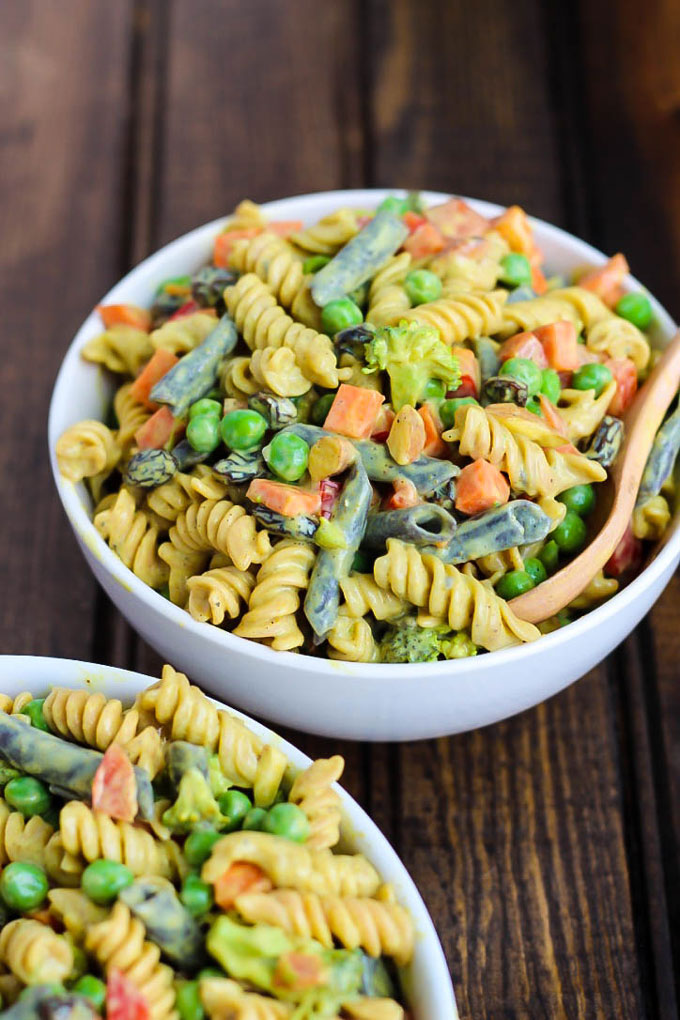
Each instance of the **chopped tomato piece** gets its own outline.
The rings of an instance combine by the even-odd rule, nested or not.
[[[151,391],[156,384],[179,360],[173,353],[163,348],[158,348],[132,384],[129,393],[133,398],[148,407],[153,408],[159,406],[149,399]]]
[[[489,229],[489,221],[471,208],[463,199],[453,198],[446,202],[428,209],[426,213],[427,219],[437,227],[445,237],[457,239],[466,238],[483,234]]]
[[[547,280],[540,266],[536,265],[532,265],[532,288],[538,296],[543,295],[547,290]]]
[[[303,222],[299,220],[292,220],[288,221],[271,221],[266,224],[264,231],[268,233],[272,233],[285,238],[296,232],[302,231],[303,227]]]
[[[617,384],[617,389],[608,408],[608,413],[618,417],[622,416],[628,409],[633,401],[638,387],[636,366],[629,358],[622,359],[607,359],[604,363],[611,371]]]
[[[460,385],[454,390],[447,391],[447,398],[455,398],[472,397],[476,399],[478,395],[478,390],[475,381],[471,376],[462,376]]]
[[[566,423],[559,413],[559,409],[546,397],[540,393],[538,398],[542,414],[546,422],[551,429],[560,435],[566,438],[567,434],[567,428]]]
[[[229,264],[229,259],[234,243],[239,239],[255,237],[262,232],[262,228],[257,227],[227,231],[217,235],[214,242],[213,257],[213,264],[218,267],[223,268],[228,268]]]
[[[531,360],[537,364],[540,369],[548,368],[548,360],[543,346],[535,333],[531,332],[521,332],[509,338],[503,342],[498,352],[501,363],[515,357]]]
[[[521,207],[516,205],[510,207],[500,216],[491,221],[491,226],[500,233],[509,245],[512,251],[522,253],[531,258],[534,254],[536,248],[533,236],[533,231],[527,215]]]
[[[433,223],[428,222],[419,226],[404,241],[403,248],[411,254],[414,260],[420,259],[441,252],[445,245],[443,235]]]
[[[323,426],[327,430],[353,438],[369,438],[374,428],[380,408],[385,398],[377,391],[343,383],[339,386]]]
[[[578,367],[580,363],[576,330],[573,324],[567,321],[559,321],[534,329],[534,334],[542,344],[549,366],[559,372],[565,371],[572,372]]]
[[[394,491],[392,495],[387,499],[385,504],[387,509],[403,509],[419,505],[422,501],[413,482],[404,478],[397,478],[392,483]]]
[[[151,1012],[149,1004],[146,998],[137,988],[124,973],[117,969],[113,969],[108,972],[106,992],[106,1012],[107,1020],[150,1020]]]
[[[169,408],[163,404],[135,433],[135,441],[139,449],[160,449],[165,447],[182,433],[186,424],[173,416]]]
[[[463,346],[454,345],[451,349],[458,362],[461,375],[462,378],[472,379],[476,389],[476,394],[470,394],[474,396],[478,395],[481,385],[481,371],[479,363],[473,351]]]
[[[246,893],[267,892],[273,888],[272,883],[263,870],[256,865],[248,862],[237,861],[230,864],[226,871],[218,878],[214,885],[214,893],[215,901],[224,911],[232,908],[238,896]]]
[[[194,300],[188,300],[170,316],[168,321],[174,321],[182,318],[201,310],[201,306]],[[212,309],[205,309],[206,312],[213,311]]]
[[[307,988],[311,988],[324,984],[326,979],[322,960],[319,956],[295,951],[291,951],[280,955],[273,977],[274,985],[296,991],[301,991]]]
[[[124,750],[119,744],[113,743],[107,749],[94,775],[91,797],[93,810],[102,812],[112,818],[122,821],[133,822],[138,811],[136,779],[133,766]]]
[[[407,211],[402,217],[404,224],[409,228],[409,233],[413,233],[417,228],[425,224],[427,221],[425,217],[413,211]]]
[[[631,522],[627,528],[612,555],[605,565],[604,572],[610,576],[617,577],[632,569],[637,570],[642,563],[643,547],[642,542],[634,536]]]
[[[630,269],[623,254],[619,253],[609,259],[605,265],[588,272],[578,280],[578,285],[594,292],[610,307],[614,307],[623,295],[623,282]]]
[[[116,304],[114,305],[98,305],[97,309],[103,322],[107,329],[116,325],[128,325],[149,332],[152,322],[150,311],[131,304]]]
[[[456,509],[463,513],[471,515],[482,512],[496,506],[504,504],[508,501],[510,493],[510,486],[503,474],[494,465],[481,458],[463,468],[456,482],[456,498],[455,503]]]
[[[320,515],[329,520],[342,487],[340,483],[330,478],[323,478],[319,484],[319,492],[321,508]]]
[[[372,432],[370,438],[376,442],[385,442],[389,434],[390,429],[395,416],[394,411],[388,405],[383,405],[380,409]]]
[[[423,448],[423,453],[429,456],[440,457],[446,453],[447,449],[447,444],[441,439],[442,426],[438,416],[431,405],[427,403],[418,408],[418,413],[422,419],[425,429],[425,444]]]
[[[312,492],[288,484],[261,478],[251,482],[246,494],[251,501],[263,504],[271,509],[284,515],[293,517],[299,514],[319,514],[321,509],[321,500],[319,492]]]

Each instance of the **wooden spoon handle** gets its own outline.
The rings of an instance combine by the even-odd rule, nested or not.
[[[630,520],[649,451],[670,403],[680,387],[680,331],[668,346],[644,385],[639,391],[625,419],[626,433],[622,447],[611,472],[611,480],[614,487],[614,497],[609,515],[602,528],[588,546],[574,559],[551,577],[528,592],[510,601],[510,606],[520,619],[536,623],[551,617],[577,597],[608,560],[617,546]]]

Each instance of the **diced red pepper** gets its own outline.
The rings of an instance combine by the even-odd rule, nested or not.
[[[443,249],[445,245],[444,237],[433,223],[427,222],[416,228],[404,241],[403,248],[411,254],[413,259],[417,260],[435,254]]]
[[[627,528],[612,555],[605,565],[604,571],[608,576],[619,577],[630,570],[637,570],[641,566],[643,553],[643,543],[634,536],[631,522]]]
[[[468,348],[458,345],[454,345],[451,349],[452,353],[457,359],[462,379],[471,379],[476,389],[476,393],[471,395],[476,396],[479,392],[481,385],[481,371],[479,363],[473,351]]]
[[[319,484],[319,493],[321,505],[320,516],[330,519],[335,504],[340,493],[342,487],[340,483],[330,478],[323,478]]]
[[[419,227],[425,224],[427,221],[425,217],[413,211],[408,211],[402,216],[403,221],[408,228],[410,233],[412,233]]]
[[[257,227],[227,231],[217,235],[214,242],[213,257],[213,264],[217,267],[224,268],[228,268],[231,251],[236,241],[245,238],[251,238],[256,236],[262,232],[262,228]]]
[[[105,813],[110,817],[121,821],[134,822],[138,809],[136,780],[132,763],[120,745],[114,743],[109,746],[95,772],[92,786],[91,797],[93,810]]]
[[[151,1012],[149,1004],[146,998],[129,979],[119,969],[113,969],[108,972],[106,992],[106,1012],[107,1020],[150,1020]]]
[[[116,304],[114,305],[98,305],[97,309],[103,322],[107,329],[117,325],[128,325],[147,332],[150,330],[152,321],[150,312],[146,309],[130,304]]]
[[[604,363],[611,371],[617,384],[617,388],[608,409],[608,413],[618,417],[622,416],[628,409],[633,401],[638,387],[636,366],[629,358],[622,359],[607,359]]]
[[[194,300],[190,300],[186,302],[170,316],[168,321],[174,321],[182,318],[201,310],[201,306]]]
[[[498,352],[501,363],[515,357],[531,360],[540,368],[544,369],[548,367],[548,360],[543,346],[534,332],[521,332],[509,338],[503,342]]]
[[[176,439],[184,431],[185,423],[179,419],[175,418],[167,406],[163,405],[135,432],[135,441],[139,449],[158,449],[165,448],[171,441]]]
[[[443,203],[429,208],[426,213],[427,219],[437,227],[445,237],[459,239],[482,235],[488,230],[490,225],[488,220],[473,210],[463,199],[453,198]]]
[[[446,398],[455,398],[472,397],[476,399],[478,395],[478,391],[474,379],[469,376],[462,376],[460,386],[455,390],[447,391]]]
[[[559,372],[565,371],[572,372],[579,366],[578,344],[576,330],[571,322],[561,320],[535,329],[534,334],[542,344],[549,366]]]
[[[130,394],[133,398],[151,409],[159,407],[149,399],[151,391],[156,384],[179,360],[173,353],[163,348],[159,348],[154,354],[131,385]]]
[[[215,901],[224,911],[232,908],[237,897],[246,893],[266,892],[272,889],[272,882],[260,867],[252,863],[237,861],[230,864],[226,871],[218,878],[214,885],[214,893]]]

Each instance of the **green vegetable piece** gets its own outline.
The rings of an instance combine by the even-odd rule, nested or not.
[[[310,414],[310,419],[314,425],[322,426],[325,421],[336,394],[334,393],[325,394],[316,401],[312,406]]]
[[[541,560],[537,558],[530,558],[524,561],[524,568],[531,578],[535,586],[543,582],[547,577],[547,573],[546,568]]]
[[[636,506],[641,506],[654,496],[658,494],[673,469],[680,447],[680,405],[666,420],[657,433],[648,456],[637,497]]]
[[[259,447],[267,429],[267,421],[262,415],[255,411],[248,409],[238,409],[228,413],[222,420],[220,427],[221,436],[226,446],[232,450],[242,452],[250,451]]]
[[[28,716],[33,727],[49,732],[49,728],[45,719],[43,710],[45,699],[34,699],[26,704],[22,709],[22,713]]]
[[[177,800],[162,816],[163,824],[174,832],[190,832],[198,823],[206,823],[222,829],[225,822],[207,779],[197,768],[190,768],[183,775],[180,782]]]
[[[294,517],[289,517],[272,510],[262,504],[252,504],[251,512],[261,524],[274,533],[302,540],[315,540],[321,522],[316,518],[300,514]]]
[[[136,879],[129,887],[122,891],[119,898],[144,925],[148,938],[159,946],[164,956],[174,964],[181,966],[183,970],[194,970],[205,962],[202,930],[180,899],[172,885],[165,879],[153,876]]]
[[[11,780],[21,776],[21,772],[1,760],[0,761],[0,788],[4,788]]]
[[[334,550],[347,549],[347,541],[343,529],[336,523],[327,519],[322,517],[319,521],[318,526],[313,537],[314,542],[322,549]]]
[[[380,643],[380,655],[381,661],[389,663],[413,663],[437,661],[441,652],[441,636],[436,628],[423,628],[413,623],[388,628]]]
[[[122,890],[131,885],[134,880],[133,872],[126,865],[112,860],[98,859],[87,866],[81,875],[81,886],[86,895],[94,902],[100,905],[106,905],[114,901]]]
[[[456,564],[475,559],[516,546],[528,544],[542,539],[547,535],[552,524],[550,517],[536,504],[526,500],[514,500],[502,506],[493,508],[461,523],[447,545],[440,549],[431,549],[445,562]]]
[[[4,791],[4,797],[7,803],[15,810],[21,813],[26,819],[38,815],[42,816],[49,810],[53,802],[49,789],[43,782],[31,776],[23,776],[9,780]]]
[[[344,297],[373,276],[397,250],[408,235],[408,229],[401,220],[388,211],[384,210],[377,213],[334,257],[330,262],[316,273],[311,284],[312,299],[322,309],[331,301]]]
[[[561,391],[561,383],[559,375],[557,371],[550,368],[542,370],[542,375],[540,391],[546,398],[556,405],[560,397]]]
[[[651,325],[652,319],[652,307],[649,299],[645,294],[639,293],[629,293],[623,296],[615,306],[615,310],[618,315],[632,323],[640,329],[645,330]]]
[[[200,917],[206,914],[213,907],[214,899],[212,886],[202,880],[199,875],[189,874],[184,880],[180,894],[181,902],[192,917]]]
[[[172,454],[177,464],[178,471],[188,472],[191,468],[207,459],[208,454],[197,452],[191,445],[185,437],[173,447]]]
[[[184,855],[188,864],[192,867],[199,868],[209,857],[212,851],[214,844],[222,837],[222,833],[212,828],[206,827],[196,829],[188,835],[183,848]]]
[[[253,807],[251,800],[246,794],[238,790],[230,790],[220,797],[219,802],[220,809],[227,822],[224,828],[230,832],[235,830],[241,827],[244,820]]]
[[[503,283],[511,287],[517,287],[527,285],[531,285],[532,279],[532,270],[528,259],[525,255],[516,253],[509,253],[500,260],[501,272],[500,279]]]
[[[575,486],[562,492],[557,498],[558,500],[566,505],[567,509],[575,512],[582,516],[587,516],[593,511],[596,501],[596,496],[594,487],[590,484],[584,484]]]
[[[219,797],[230,789],[233,784],[223,772],[217,753],[208,755],[208,780],[211,790],[215,797]]]
[[[355,554],[352,564],[352,572],[365,573],[372,573],[375,556],[364,549],[360,548]]]
[[[304,275],[313,274],[317,272],[330,262],[330,257],[320,254],[308,256],[303,262],[302,267]]]
[[[572,510],[567,510],[565,517],[553,532],[553,538],[562,552],[569,553],[575,553],[582,548],[586,540],[586,526],[582,518]]]
[[[539,554],[539,558],[543,564],[548,574],[552,573],[558,568],[559,554],[559,547],[556,540],[552,539],[547,542]]]
[[[377,330],[375,336],[365,346],[366,366],[363,371],[369,373],[378,370],[386,370],[390,380],[391,402],[396,412],[406,403],[415,406],[423,401],[425,391],[432,379],[439,379],[450,389],[456,389],[460,384],[459,363],[449,346],[440,340],[438,330],[430,326],[404,320],[397,326],[386,326]]]
[[[7,865],[0,876],[0,896],[4,902],[10,909],[22,913],[33,911],[41,905],[47,895],[48,887],[48,881],[44,871],[33,863],[17,861]]]
[[[387,196],[378,206],[376,212],[386,211],[394,215],[401,216],[409,210],[408,200],[394,196]]]
[[[89,1000],[98,1013],[102,1013],[104,1009],[106,998],[106,984],[98,978],[90,974],[85,974],[73,985],[72,989],[73,993],[83,996]]]
[[[156,294],[158,295],[166,291],[171,288],[176,291],[184,291],[184,296],[188,296],[191,290],[192,280],[190,276],[186,275],[181,275],[164,280],[158,287]]]
[[[212,978],[225,978],[225,972],[216,967],[204,967],[197,973],[197,980],[201,981],[202,980]]]
[[[463,632],[459,632],[451,639],[442,637],[440,641],[440,651],[447,660],[476,656],[478,649],[469,636]]]
[[[238,333],[235,325],[226,312],[201,344],[185,355],[159,381],[151,390],[150,399],[168,405],[175,417],[183,417],[191,405],[206,394],[215,384],[222,361],[235,348],[238,338]]]
[[[494,341],[487,337],[482,337],[471,341],[473,350],[478,363],[480,370],[482,385],[490,378],[498,374],[500,366],[500,359],[498,353],[500,346],[498,342]]]
[[[404,288],[412,305],[416,306],[437,300],[442,294],[442,281],[437,275],[426,269],[416,269],[407,274],[404,283]]]
[[[363,542],[368,548],[383,549],[388,538],[398,538],[403,541],[421,546],[426,545],[445,546],[452,540],[458,524],[449,512],[438,506],[425,503],[414,507],[369,513]]]
[[[296,805],[288,802],[284,802],[273,805],[268,811],[264,823],[264,831],[274,835],[278,835],[295,842],[303,843],[308,839],[310,830],[308,818],[302,809]]]
[[[294,949],[297,941],[278,928],[262,923],[250,928],[239,924],[224,914],[213,920],[206,938],[206,946],[208,951],[233,979],[249,982],[261,990],[271,990],[278,957]]]
[[[261,477],[266,474],[266,465],[260,451],[256,449],[248,452],[233,451],[227,457],[215,462],[212,466],[214,472],[225,477],[229,481],[238,484],[250,481],[254,478]]]
[[[439,402],[446,397],[447,387],[443,380],[437,379],[430,379],[427,383],[423,391],[422,400],[423,403],[429,401]]]
[[[179,1014],[180,1020],[204,1020],[206,1015],[201,1001],[199,985],[199,981],[184,981],[176,984],[176,1008]]]
[[[278,478],[288,482],[298,481],[306,473],[309,459],[309,447],[306,442],[295,434],[279,432],[273,438],[269,445],[262,450],[264,459],[271,470]]]
[[[172,479],[178,469],[178,461],[172,452],[162,449],[143,449],[134,454],[127,463],[124,470],[124,479],[126,484],[149,488],[156,487]]]
[[[202,453],[210,453],[216,449],[220,442],[220,420],[215,414],[203,414],[196,416],[189,421],[186,430],[186,438],[196,451]]]
[[[572,388],[579,390],[586,390],[593,389],[598,398],[606,386],[612,381],[613,377],[611,370],[605,365],[597,363],[583,365],[574,372],[572,378]]]
[[[331,337],[346,328],[358,325],[363,321],[363,314],[360,307],[348,297],[344,297],[333,300],[324,306],[321,313],[321,322],[323,330]]]
[[[542,411],[540,403],[536,396],[531,396],[527,401],[526,405],[526,409],[532,413],[538,416],[542,416]]]
[[[496,376],[486,380],[483,387],[483,400],[484,404],[493,403],[513,403],[521,407],[526,406],[529,399],[527,386],[522,380],[513,378],[509,376]]]
[[[244,830],[263,831],[267,813],[265,809],[257,807],[255,807],[247,814],[243,821],[242,827]]]
[[[297,420],[298,414],[296,404],[290,399],[261,391],[249,397],[248,403],[249,407],[263,416],[267,422],[269,429],[280,429]]]
[[[500,376],[506,376],[521,382],[526,386],[529,396],[533,396],[539,392],[541,388],[543,380],[543,374],[538,365],[530,359],[516,357],[506,360],[500,370]]]
[[[191,420],[198,416],[211,415],[221,420],[222,414],[222,403],[218,400],[207,397],[203,397],[191,405],[189,409],[189,419]]]
[[[528,591],[534,587],[534,581],[531,575],[525,570],[511,570],[500,578],[496,585],[496,592],[499,597],[506,600],[510,600]]]
[[[174,788],[178,789],[185,774],[192,769],[198,770],[206,780],[209,780],[209,763],[210,755],[206,748],[183,740],[169,741],[166,752],[166,766],[169,780]]]
[[[192,280],[192,295],[194,300],[203,307],[223,306],[223,292],[226,287],[235,283],[238,277],[237,273],[224,267],[217,267],[209,265],[202,268],[195,274]]]
[[[455,414],[458,408],[469,404],[478,405],[479,402],[474,398],[470,397],[450,398],[443,401],[438,408],[438,413],[444,427],[447,429],[453,428],[455,424]]]

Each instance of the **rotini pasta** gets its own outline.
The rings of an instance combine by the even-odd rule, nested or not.
[[[336,755],[329,759],[319,759],[296,776],[289,794],[289,800],[299,806],[304,812],[310,822],[310,832],[306,844],[315,849],[335,846],[339,838],[340,820],[340,799],[336,791],[332,789],[332,784],[340,779],[344,766],[344,761],[341,756]]]
[[[249,572],[233,566],[226,566],[208,571],[188,579],[187,588],[189,592],[188,609],[193,618],[203,622],[208,621],[218,626],[224,621],[225,615],[234,620],[239,616],[242,604],[247,604],[255,582],[253,575]]]
[[[169,878],[173,872],[173,864],[163,843],[156,841],[150,833],[129,823],[115,820],[103,813],[94,811],[82,802],[72,801],[64,806],[60,814],[59,829],[65,851],[74,856],[80,856],[89,862],[102,858],[123,863],[136,875],[159,875]]]
[[[406,251],[392,257],[388,262],[374,277],[369,292],[369,300],[366,321],[376,326],[390,325],[398,321],[411,306],[411,302],[404,288],[404,283],[411,265],[411,255]]]
[[[132,441],[136,432],[146,423],[151,415],[150,411],[130,393],[132,383],[126,383],[119,388],[114,397],[114,410],[119,427],[116,436],[117,441],[123,448]]]
[[[348,208],[343,208],[324,217],[315,225],[303,231],[291,234],[291,239],[297,246],[305,251],[317,254],[333,255],[353,237],[355,236],[359,229],[358,219],[356,211]]]
[[[311,571],[315,561],[315,552],[309,544],[284,539],[272,551],[258,571],[255,585],[249,599],[248,610],[235,630],[236,635],[253,639],[271,642],[272,647],[279,650],[289,650],[300,646],[304,639],[297,623],[295,614],[300,604],[300,592],[307,588]]]
[[[367,662],[378,661],[379,657],[378,647],[370,625],[367,620],[354,617],[344,611],[342,606],[335,621],[327,636],[328,644],[328,653],[330,658],[344,661]]]
[[[16,977],[26,985],[60,983],[69,975],[73,966],[73,952],[67,939],[57,934],[48,926],[32,919],[22,918],[4,925],[0,933],[0,962],[4,963]]]
[[[45,869],[45,852],[48,842],[54,831],[52,826],[38,815],[25,820],[22,813],[10,809],[4,799],[0,798],[0,864],[23,860]]]
[[[96,514],[94,520],[95,527],[113,550],[120,558],[140,579],[153,588],[160,588],[168,579],[168,568],[159,556],[159,537],[157,527],[150,522],[142,509],[137,509],[132,494],[124,486],[119,492],[113,505]]]
[[[117,325],[108,329],[86,343],[81,354],[85,360],[101,364],[110,371],[134,377],[152,354],[154,349],[148,333],[132,326]]]
[[[164,349],[176,355],[185,354],[197,347],[208,335],[215,328],[216,322],[214,315],[203,312],[197,312],[167,322],[150,334],[150,341],[155,350]]]
[[[420,305],[413,309],[404,313],[403,319],[431,326],[437,329],[442,340],[449,345],[459,344],[466,340],[498,333],[502,324],[503,308],[507,296],[505,291],[494,291],[487,293],[461,293],[449,298],[443,298],[434,302]]]
[[[74,425],[63,433],[57,442],[56,453],[60,471],[68,479],[75,482],[96,476],[107,475],[115,468],[122,454],[117,435],[100,422],[93,420],[87,420]]]
[[[206,499],[198,503],[192,503],[179,515],[170,531],[170,540],[176,549],[189,553],[217,550],[227,555],[238,569],[245,571],[254,563],[262,563],[269,553],[271,548],[268,532],[258,529],[255,519],[241,507],[225,499]]]

